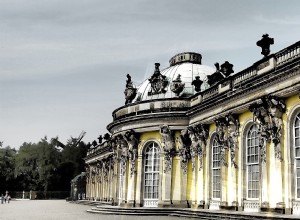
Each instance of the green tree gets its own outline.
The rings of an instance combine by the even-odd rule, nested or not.
[[[15,171],[15,175],[18,181],[20,186],[19,190],[38,190],[41,188],[39,184],[39,174],[38,159],[39,155],[38,151],[38,147],[36,144],[28,143],[24,142],[20,148],[16,156]]]
[[[14,180],[14,174],[15,160],[16,150],[8,146],[4,148],[1,148],[0,151],[0,183],[1,181],[0,187],[0,191],[3,192],[6,190],[13,190],[14,185],[15,187]]]

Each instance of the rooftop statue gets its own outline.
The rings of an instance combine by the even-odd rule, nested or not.
[[[203,82],[204,81],[200,80],[200,76],[196,76],[194,80],[193,79],[192,84],[194,87],[196,92],[200,92],[201,90],[201,86]]]
[[[133,83],[131,79],[131,76],[128,74],[127,73],[126,87],[124,92],[126,101],[125,104],[133,103],[132,102],[134,98],[135,98],[137,89],[135,87],[134,89]]]
[[[97,138],[100,145],[102,143],[103,139],[102,135],[99,135],[100,136]]]
[[[209,75],[207,76],[208,80],[208,84],[211,86],[212,86],[220,81],[225,78],[223,74],[221,72],[220,68],[219,63],[215,63],[216,71],[216,72],[211,75]]]
[[[265,57],[269,55],[270,53],[270,45],[273,45],[274,43],[274,38],[270,38],[268,34],[265,34],[263,35],[261,40],[257,41],[256,45],[262,48],[262,50],[261,54],[265,56]]]

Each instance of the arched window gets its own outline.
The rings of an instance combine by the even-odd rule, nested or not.
[[[160,163],[159,146],[155,142],[151,142],[147,147],[145,151],[144,164],[144,206],[149,207],[153,207],[157,206],[158,202],[159,194],[159,179]]]
[[[295,195],[297,199],[300,199],[300,113],[295,117],[295,121],[293,127],[293,141],[294,147],[293,145],[294,151],[294,158],[295,180]]]
[[[257,131],[257,127],[256,125],[252,125],[247,133],[246,142],[246,173],[247,199],[259,199],[259,180],[260,176],[259,169],[259,139]]]
[[[212,162],[211,166],[212,172],[212,198],[215,199],[220,199],[221,197],[221,175],[220,158],[221,148],[217,141],[217,140],[216,136],[213,141],[212,148]]]

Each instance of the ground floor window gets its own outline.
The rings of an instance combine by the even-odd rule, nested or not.
[[[153,142],[149,144],[148,145],[145,151],[144,164],[144,205],[149,207],[152,206],[157,206],[157,202],[159,197],[159,174],[160,176],[159,169],[160,161],[159,150],[159,146],[155,143]]]

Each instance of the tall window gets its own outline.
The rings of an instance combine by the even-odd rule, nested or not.
[[[252,125],[249,130],[247,134],[246,147],[247,150],[246,153],[247,183],[247,199],[258,199],[259,197],[259,180],[260,176],[259,169],[259,139],[256,125]]]
[[[295,159],[294,163],[295,167],[295,177],[296,185],[295,183],[296,189],[296,198],[300,199],[300,112],[296,117],[295,119],[293,132],[294,134],[294,138],[293,136],[294,142],[294,151]]]
[[[220,156],[221,150],[216,138],[214,138],[212,148],[212,198],[219,199],[221,198],[221,177],[220,160]]]
[[[160,162],[159,149],[158,145],[156,143],[152,142],[147,147],[145,154],[144,172],[145,176],[144,183],[144,199],[153,200],[158,200],[159,196],[159,166]]]

